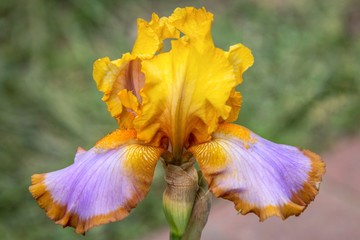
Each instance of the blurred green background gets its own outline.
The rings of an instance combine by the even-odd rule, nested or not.
[[[69,228],[63,229],[49,220],[32,198],[27,188],[32,174],[52,171],[71,164],[77,145],[88,149],[99,139],[116,128],[116,122],[110,117],[92,78],[92,65],[95,59],[105,56],[115,59],[120,58],[121,54],[131,50],[136,34],[136,18],[141,17],[149,20],[152,12],[156,12],[161,16],[169,16],[176,7],[193,5],[199,7],[204,6],[216,15],[212,33],[217,46],[226,49],[232,44],[240,42],[249,47],[255,56],[255,65],[244,74],[245,81],[239,88],[243,95],[244,100],[238,123],[271,140],[323,151],[342,136],[358,132],[360,117],[360,15],[360,3],[352,0],[298,0],[192,1],[106,0],[102,1],[90,0],[67,1],[44,0],[1,0],[0,5],[0,111],[0,239],[84,239]],[[149,195],[132,213],[126,220],[95,228],[86,234],[86,239],[135,239],[155,228],[166,224],[161,207],[161,199],[163,188],[162,169],[158,169]]]

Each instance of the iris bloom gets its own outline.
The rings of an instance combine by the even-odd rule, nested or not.
[[[110,114],[117,120],[119,128],[96,143],[94,147],[87,151],[81,148],[77,150],[74,163],[66,168],[54,172],[33,175],[30,190],[33,196],[51,219],[63,226],[73,226],[77,233],[83,233],[94,226],[123,219],[145,196],[149,189],[157,162],[161,158],[170,163],[179,165],[191,159],[195,159],[207,182],[210,190],[215,196],[227,199],[233,202],[237,211],[243,214],[253,212],[262,220],[274,215],[286,218],[291,215],[299,215],[314,198],[318,191],[319,183],[324,172],[324,165],[319,156],[311,151],[274,143],[262,138],[245,127],[230,123],[236,120],[239,113],[242,98],[236,88],[242,81],[242,75],[253,63],[253,57],[250,50],[242,44],[235,44],[226,51],[215,47],[210,33],[213,15],[205,10],[189,7],[176,9],[170,17],[159,18],[154,12],[150,22],[138,19],[138,35],[131,53],[126,53],[119,59],[112,61],[105,57],[95,62],[93,75],[99,90],[104,93],[102,100],[106,103]],[[171,39],[171,50],[163,51],[164,39]]]

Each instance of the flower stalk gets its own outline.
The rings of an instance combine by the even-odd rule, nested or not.
[[[206,224],[210,212],[211,204],[211,194],[209,190],[206,182],[202,175],[201,171],[198,171],[199,184],[199,188],[197,192],[196,197],[191,216],[186,229],[183,235],[182,240],[197,240],[201,238],[202,231]]]

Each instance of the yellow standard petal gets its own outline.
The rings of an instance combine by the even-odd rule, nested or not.
[[[240,92],[236,91],[235,92],[235,87],[231,92],[230,96],[226,103],[227,105],[231,107],[231,110],[228,117],[225,121],[228,122],[232,122],[237,120],[241,108],[242,100],[242,96]]]
[[[172,42],[172,48],[170,52],[157,55],[152,59],[143,61],[143,66],[142,70],[146,76],[146,81],[142,94],[142,114],[135,119],[134,125],[138,131],[138,138],[145,141],[149,142],[158,131],[164,133],[170,140],[173,152],[175,156],[181,155],[183,148],[189,140],[190,134],[196,141],[205,141],[209,139],[211,133],[216,129],[220,117],[226,120],[231,109],[226,103],[231,91],[234,87],[236,83],[233,69],[226,56],[225,52],[214,47],[209,48],[205,51],[198,51],[198,47],[181,39]]]
[[[109,112],[118,122],[121,129],[128,129],[133,127],[133,121],[139,110],[141,102],[140,91],[144,84],[145,80],[143,73],[141,71],[141,60],[151,57],[162,48],[164,39],[169,38],[178,38],[180,34],[176,28],[168,23],[168,19],[164,17],[160,18],[154,13],[150,22],[148,22],[142,19],[138,19],[138,35],[131,54],[126,52],[120,60],[111,61],[108,57],[97,60],[94,64],[93,76],[97,84],[99,90],[104,93],[102,100],[107,104]]]
[[[170,23],[182,32],[189,38],[191,42],[199,47],[209,46],[213,46],[213,42],[211,34],[211,27],[213,19],[213,13],[207,12],[205,8],[197,9],[193,7],[187,7],[185,8],[177,8],[174,12],[169,18]]]
[[[247,69],[253,65],[254,59],[250,49],[239,43],[230,47],[229,51],[226,54],[229,61],[233,65],[234,72],[236,79],[236,84],[242,84],[242,75]],[[232,91],[230,96],[226,104],[231,107],[231,111],[228,118],[223,120],[227,122],[232,122],[237,120],[241,108],[242,98],[241,93],[234,88]]]
[[[248,68],[252,66],[254,62],[254,58],[252,54],[250,49],[239,43],[230,47],[229,52],[226,53],[229,60],[232,65],[233,65],[235,74],[236,75],[237,83],[238,84],[242,83],[242,75]]]
[[[173,26],[168,23],[168,18],[165,17],[159,18],[157,14],[153,13],[151,21],[149,22],[139,18],[138,21],[138,35],[132,51],[132,55],[135,55],[141,58],[150,58],[158,51],[162,49],[163,45],[163,40],[167,38],[179,38],[180,34],[178,30]]]
[[[129,54],[124,54],[122,58],[111,62],[109,58],[104,58],[97,60],[94,64],[93,76],[97,84],[98,90],[104,93],[102,100],[107,104],[109,112],[118,121],[120,128],[125,129],[132,128],[132,122],[137,112],[140,101],[141,103],[140,90],[143,86],[145,81],[143,73],[141,73],[140,68],[141,68],[140,61]]]

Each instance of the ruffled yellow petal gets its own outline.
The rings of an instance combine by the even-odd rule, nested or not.
[[[226,103],[231,91],[234,87],[236,83],[233,68],[227,59],[224,52],[213,47],[201,52],[192,44],[181,39],[172,42],[172,48],[170,52],[160,54],[149,60],[142,61],[142,70],[145,74],[146,82],[142,94],[142,113],[134,120],[134,125],[138,131],[138,138],[145,141],[149,142],[158,131],[163,132],[170,140],[175,155],[181,154],[184,144],[192,134],[195,139],[199,141],[205,141],[209,139],[210,135],[217,127],[219,117],[226,119],[231,109]]]
[[[99,90],[104,92],[103,100],[107,103],[110,112],[118,121],[121,128],[131,128],[135,126],[139,133],[139,138],[150,143],[156,135],[156,139],[169,138],[178,155],[190,141],[206,141],[219,123],[224,121],[228,122],[236,120],[241,104],[241,94],[235,91],[235,86],[241,82],[242,74],[253,62],[253,58],[249,49],[240,44],[232,46],[228,52],[215,48],[211,35],[211,26],[213,19],[213,15],[204,9],[187,8],[177,8],[169,18],[160,18],[154,13],[150,22],[140,19],[138,21],[138,36],[131,54],[125,54],[123,58],[112,62],[107,58],[99,59],[94,66],[94,77],[98,85]],[[170,52],[156,54],[162,48],[163,40],[167,38],[176,38],[172,42],[172,48]],[[179,39],[179,32],[186,34]]]
[[[252,66],[254,62],[254,58],[252,54],[250,49],[239,43],[230,47],[229,52],[227,52],[227,55],[230,62],[233,66],[237,81],[237,84],[240,84],[242,81],[242,75],[248,68]]]
[[[129,54],[124,54],[122,58],[111,62],[109,58],[104,58],[97,60],[94,64],[93,76],[97,84],[98,89],[104,93],[102,100],[107,104],[109,112],[118,121],[120,128],[132,128],[132,122],[135,116],[140,101],[141,103],[140,90],[143,86],[145,81],[143,73],[140,71],[141,65],[139,60]],[[123,93],[125,90],[126,94]]]
[[[131,54],[127,53],[120,59],[111,62],[109,58],[104,58],[97,60],[94,64],[93,76],[100,91],[104,92],[103,101],[107,104],[109,112],[118,122],[121,129],[133,128],[133,120],[138,113],[141,102],[140,91],[143,86],[145,81],[143,73],[141,71],[141,59],[150,58],[158,51],[162,48],[164,39],[169,38],[179,38],[179,32],[176,28],[168,23],[168,19],[164,17],[160,18],[154,13],[150,22],[138,18],[138,36]]]
[[[241,107],[242,101],[242,97],[240,92],[237,91],[236,92],[234,88],[231,92],[230,96],[226,103],[227,105],[231,107],[231,110],[227,119],[224,120],[227,122],[233,122],[237,120]]]
[[[236,84],[242,84],[242,75],[248,68],[252,66],[254,59],[250,49],[239,43],[230,47],[229,52],[226,53],[228,60],[232,64],[236,78]],[[232,122],[237,120],[241,108],[242,98],[240,92],[237,92],[234,88],[226,104],[231,107],[231,111],[228,118],[223,120],[227,122]]]
[[[140,58],[150,58],[158,51],[163,48],[163,40],[167,38],[179,38],[180,34],[178,30],[173,26],[168,23],[168,18],[165,17],[159,18],[157,14],[153,13],[152,18],[150,22],[148,22],[142,19],[138,19],[138,35],[132,51],[132,55],[134,55]]]
[[[135,114],[138,114],[139,108],[139,104],[138,100],[134,94],[130,91],[126,89],[122,89],[118,94],[118,97],[123,105],[124,106],[128,109],[129,109],[133,110]]]
[[[194,45],[199,43],[200,47],[204,45],[208,45],[212,46],[213,44],[211,33],[211,27],[213,19],[213,13],[207,12],[204,7],[200,9],[196,9],[193,7],[188,7],[184,8],[177,8],[169,18],[170,23],[186,35]]]

